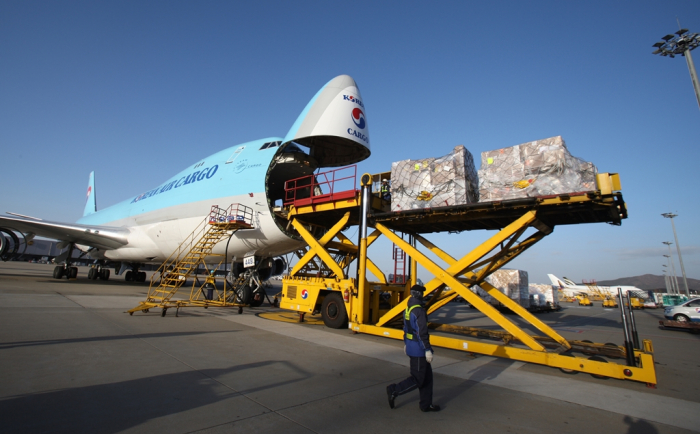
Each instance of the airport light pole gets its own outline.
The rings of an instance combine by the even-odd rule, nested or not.
[[[677,216],[677,214],[669,213],[663,213],[662,216],[671,220],[674,236],[675,242],[677,247],[677,251],[679,256],[679,260],[683,277],[686,295],[689,297],[689,288],[687,282],[686,274],[684,269],[684,265],[682,259],[680,246],[679,245],[673,218]],[[670,250],[670,245],[669,248]]]
[[[668,279],[670,284],[671,290],[670,294],[671,293],[678,293],[678,292],[675,285],[674,284],[671,272],[669,268],[667,266],[668,275]],[[667,261],[670,265],[670,256],[668,255],[663,255],[666,259],[667,257]]]
[[[674,261],[672,256],[672,252],[670,246],[672,243],[668,242],[664,242],[662,243],[667,245],[669,250],[669,255],[663,255],[668,258],[669,262],[671,265],[672,274],[673,278],[672,282],[675,281],[675,289],[677,294],[681,294],[680,293],[677,277],[677,274],[676,274]]]
[[[651,54],[658,54],[664,57],[668,56],[673,58],[677,55],[684,56],[686,59],[695,93],[698,104],[700,108],[700,84],[691,55],[691,51],[700,45],[700,34],[696,33],[688,33],[688,29],[681,29],[674,34],[670,34],[662,37],[663,41],[657,42],[652,46],[658,49]]]
[[[662,270],[664,277],[666,292],[669,293],[669,280],[668,280],[666,264],[662,264],[662,267],[664,267]]]

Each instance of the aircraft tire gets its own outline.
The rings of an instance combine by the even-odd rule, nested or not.
[[[63,276],[63,267],[61,266],[57,266],[54,268],[53,277],[56,279],[61,279]]]
[[[69,278],[73,279],[77,278],[78,272],[78,268],[76,267],[69,267]]]
[[[89,280],[93,280],[95,274],[95,270],[94,268],[90,268],[88,272],[87,276]]]
[[[147,275],[146,272],[138,272],[137,275],[137,279],[135,279],[139,282],[145,282],[146,280]]]
[[[266,295],[264,288],[261,288],[261,289],[253,294],[250,302],[250,306],[253,307],[258,307],[262,305],[265,299],[265,293]]]
[[[236,301],[243,305],[250,305],[252,298],[252,289],[249,285],[244,285],[236,290]]]
[[[130,282],[135,280],[134,277],[134,273],[130,270],[125,272],[125,281]]]
[[[105,268],[100,270],[99,278],[102,280],[109,280],[110,274],[110,270]]]
[[[343,300],[340,294],[336,292],[332,292],[327,294],[323,301],[321,312],[324,323],[327,327],[337,329],[346,328],[348,323],[348,317]]]

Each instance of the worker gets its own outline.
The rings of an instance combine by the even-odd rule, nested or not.
[[[383,199],[389,201],[391,200],[390,187],[387,180],[386,179],[382,181],[381,186],[380,192]]]
[[[420,396],[419,407],[422,412],[435,412],[440,411],[440,406],[432,404],[433,386],[433,377],[431,365],[433,358],[433,351],[429,341],[427,317],[423,295],[426,289],[420,285],[413,285],[410,290],[411,296],[408,301],[404,316],[404,351],[410,359],[410,377],[397,384],[392,384],[386,387],[389,405],[393,410],[395,398],[418,388]]]

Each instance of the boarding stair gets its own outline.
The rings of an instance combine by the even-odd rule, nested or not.
[[[231,236],[237,231],[243,229],[253,229],[253,213],[251,208],[241,204],[233,204],[227,208],[221,208],[217,205],[212,206],[209,214],[162,264],[152,276],[146,300],[127,312],[131,314],[137,311],[147,312],[151,308],[159,307],[163,308],[163,317],[169,307],[186,307],[202,290],[192,293],[189,300],[174,300],[173,297],[184,284],[191,275],[203,265],[207,269],[206,259],[221,257],[216,268],[224,262],[224,254],[213,253],[214,247],[225,238]]]

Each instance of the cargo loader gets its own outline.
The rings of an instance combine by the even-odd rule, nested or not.
[[[566,339],[488,283],[486,278],[550,234],[559,225],[598,223],[620,224],[628,216],[617,174],[601,173],[596,175],[595,190],[586,192],[502,200],[441,207],[393,211],[389,202],[378,193],[377,181],[387,174],[362,175],[359,189],[343,192],[317,201],[295,200],[294,191],[288,191],[284,208],[290,224],[309,246],[297,253],[299,260],[283,281],[280,307],[296,312],[301,320],[308,314],[320,313],[326,326],[334,328],[348,327],[352,332],[370,334],[395,339],[403,339],[401,315],[405,309],[411,286],[417,282],[416,270],[419,264],[434,277],[424,285],[429,317],[458,296],[496,323],[503,331],[470,328],[431,322],[431,342],[434,346],[546,365],[567,372],[585,372],[597,377],[639,381],[653,387],[656,383],[652,343],[648,340],[618,346]],[[368,255],[368,248],[381,237],[385,237],[408,255],[408,273],[405,283],[390,283],[386,275]],[[492,230],[496,232],[480,245],[465,249],[462,256],[455,258],[426,238],[427,234],[445,232],[454,234],[452,245],[459,244],[458,233],[473,230]],[[540,331],[542,335],[531,335],[469,289],[476,284],[504,306]],[[351,240],[341,232],[352,226],[358,226],[359,239]],[[438,256],[442,266],[426,255]],[[627,364],[618,364],[612,359],[625,359]]]

